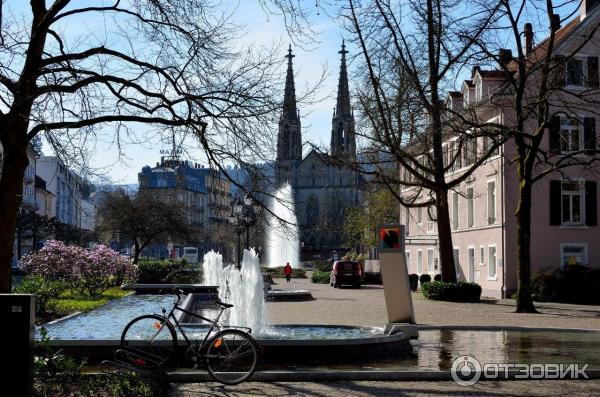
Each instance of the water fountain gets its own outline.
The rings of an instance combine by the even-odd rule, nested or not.
[[[283,266],[288,262],[294,268],[298,268],[300,260],[300,252],[299,233],[297,225],[297,220],[294,209],[294,200],[292,188],[289,183],[285,183],[275,192],[271,202],[270,209],[273,215],[269,219],[267,243],[267,251],[266,266],[271,268],[276,267]]]

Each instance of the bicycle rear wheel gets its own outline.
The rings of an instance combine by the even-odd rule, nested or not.
[[[240,330],[232,329],[227,329],[218,333],[209,340],[205,356],[208,372],[212,378],[221,383],[229,385],[233,385],[238,384],[248,379],[254,373],[258,358],[258,345],[253,337],[247,333]]]
[[[127,324],[122,333],[121,340],[121,348],[125,349],[130,352],[132,364],[142,368],[165,367],[176,352],[177,340],[176,332],[173,326],[165,317],[157,315],[144,315],[134,319]]]

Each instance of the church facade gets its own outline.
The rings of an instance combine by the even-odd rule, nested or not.
[[[360,205],[362,179],[359,174],[345,167],[335,165],[333,159],[338,158],[356,157],[355,123],[350,101],[345,44],[341,45],[341,64],[338,84],[337,103],[333,113],[329,153],[325,153],[312,149],[306,156],[302,157],[302,140],[301,123],[296,101],[291,46],[286,56],[288,60],[284,101],[279,125],[275,173],[278,186],[286,182],[290,183],[294,192],[296,213],[300,229],[300,235],[303,261],[319,257],[328,258],[332,251],[344,251],[349,249],[343,244],[343,225],[348,208]]]

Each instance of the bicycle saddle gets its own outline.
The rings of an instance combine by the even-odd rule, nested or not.
[[[215,302],[225,308],[230,308],[234,306],[233,304],[226,303],[219,300],[218,300]]]

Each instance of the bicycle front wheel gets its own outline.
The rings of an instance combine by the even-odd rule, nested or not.
[[[134,319],[127,324],[122,333],[121,340],[121,347],[129,351],[134,359],[133,363],[139,367],[154,367],[167,365],[176,350],[177,342],[176,332],[173,326],[165,317],[157,315],[144,315]]]
[[[208,372],[213,379],[223,384],[232,385],[238,384],[250,378],[255,370],[258,358],[258,345],[253,337],[247,333],[240,330],[232,329],[227,329],[218,333],[209,340],[205,356]]]

